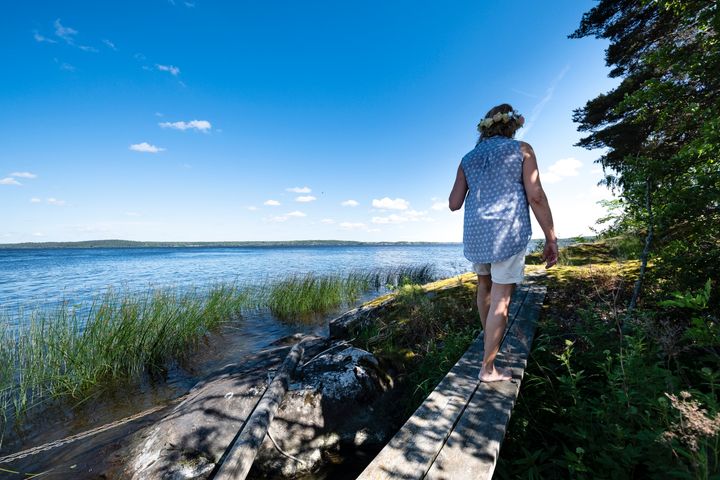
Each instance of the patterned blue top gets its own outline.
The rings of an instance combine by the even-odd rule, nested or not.
[[[523,155],[518,141],[505,137],[495,136],[479,142],[475,148],[463,157],[461,164],[469,189],[465,203],[463,240],[465,257],[473,263],[490,263],[504,260],[526,249],[531,236],[531,228],[528,203],[524,188],[522,175]]]

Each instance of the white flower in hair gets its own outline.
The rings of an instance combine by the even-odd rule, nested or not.
[[[494,115],[493,115],[492,119],[494,122],[498,122],[502,120],[502,114],[498,112]]]

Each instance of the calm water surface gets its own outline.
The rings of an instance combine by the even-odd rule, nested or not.
[[[400,266],[432,264],[439,276],[449,276],[468,270],[469,265],[462,255],[462,247],[459,243],[415,246],[330,246],[223,248],[101,248],[79,249],[32,249],[0,250],[0,310],[13,322],[20,308],[28,310],[56,305],[63,300],[73,304],[88,303],[111,287],[117,290],[133,292],[145,291],[149,288],[182,287],[201,287],[222,281],[255,284],[296,274],[316,273],[323,274],[391,268]]]

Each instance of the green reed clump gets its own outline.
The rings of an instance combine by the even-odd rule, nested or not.
[[[342,305],[351,303],[357,300],[364,291],[368,290],[370,285],[365,276],[352,273],[344,277],[327,275],[322,276],[311,274],[290,277],[271,284],[265,289],[266,295],[265,304],[273,314],[281,318],[287,318],[306,315],[318,312],[324,312]]]
[[[257,305],[269,308],[272,313],[280,318],[302,317],[314,313],[323,313],[335,308],[355,302],[365,292],[411,284],[427,283],[435,278],[433,267],[429,264],[419,266],[400,266],[395,268],[361,272],[352,272],[345,275],[322,275],[310,274],[294,276],[267,284],[258,291]]]
[[[144,373],[162,370],[169,360],[182,358],[200,337],[238,315],[249,300],[247,293],[234,285],[219,284],[206,291],[176,292],[168,290],[154,290],[141,295],[119,294],[111,290],[95,301],[86,313],[63,306],[47,311],[35,311],[13,333],[6,328],[0,331],[0,408],[6,414],[8,410],[20,413],[51,398],[66,397],[83,400],[92,389],[97,389],[115,380],[136,378]]]

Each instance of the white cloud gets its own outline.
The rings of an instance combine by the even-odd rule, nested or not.
[[[47,198],[47,203],[51,205],[60,206],[65,206],[66,204],[67,203],[63,200],[61,200],[54,198],[50,197],[52,198]]]
[[[5,177],[7,178],[0,179],[0,185],[23,185],[19,182],[14,178],[10,177],[9,177]]]
[[[264,205],[271,206],[278,206],[282,204],[279,201],[270,199],[264,202]]]
[[[60,19],[56,19],[54,23],[55,29],[55,35],[67,42],[69,44],[74,45],[74,37],[78,32],[74,29],[69,27],[65,27],[60,23]]]
[[[299,196],[295,198],[295,201],[298,202],[304,203],[311,202],[316,200],[316,197],[315,197],[311,195],[306,195],[304,196]]]
[[[372,218],[372,223],[377,224],[392,224],[405,223],[410,219],[399,215],[393,214],[386,217],[381,217],[377,216]]]
[[[44,233],[40,232],[34,232],[32,235],[36,237],[44,237],[45,235]]]
[[[556,183],[560,181],[565,177],[576,176],[579,174],[578,170],[582,165],[583,163],[574,158],[570,157],[570,158],[559,160],[549,167],[546,173],[541,174],[541,180],[545,183]]]
[[[255,206],[247,206],[246,209],[250,211],[255,211],[259,209]]]
[[[268,219],[269,222],[273,223],[277,223],[284,222],[288,220],[288,217],[286,216],[276,216]]]
[[[422,219],[426,219],[425,218],[427,214],[427,211],[408,210],[408,211],[403,212],[403,216],[407,217],[409,219],[414,221]]]
[[[367,227],[364,223],[342,222],[339,224],[340,228],[350,230],[363,229]]]
[[[175,122],[162,122],[157,125],[163,128],[169,128],[184,131],[184,130],[193,129],[204,132],[208,132],[212,127],[211,123],[206,120],[193,120],[188,122],[181,121]]]
[[[287,213],[286,216],[291,217],[305,217],[306,215],[306,214],[300,211],[292,211],[294,212]]]
[[[73,72],[77,69],[72,65],[64,62],[60,63],[56,58],[56,62],[60,64],[60,66],[59,68],[64,71]]]
[[[159,147],[146,143],[148,142],[143,142],[139,144],[134,144],[130,145],[129,149],[133,151],[148,153],[156,153],[167,150],[164,148]]]
[[[389,197],[385,197],[381,199],[373,199],[372,204],[373,207],[381,209],[406,210],[409,206],[409,202],[401,198],[391,199]]]
[[[30,172],[14,172],[10,174],[11,177],[24,178],[32,179],[37,178],[37,175]]]
[[[109,48],[113,50],[117,51],[117,48],[115,44],[109,40],[105,39],[103,39],[102,42]]]
[[[332,219],[328,218],[325,218],[320,221],[320,222],[324,224],[333,224],[336,222]]]
[[[32,203],[41,203],[42,200],[41,199],[37,197],[34,197],[30,199],[31,204]]]
[[[40,43],[44,42],[51,43],[57,43],[57,41],[43,36],[36,31],[35,30],[33,37],[36,41]]]
[[[79,45],[75,43],[75,38],[78,33],[78,31],[72,28],[63,26],[60,21],[60,19],[56,19],[54,23],[55,31],[55,35],[66,42],[67,44],[78,48],[84,51],[95,53],[99,51],[95,47],[84,45]],[[37,33],[35,35],[36,41],[49,41]]]
[[[341,201],[341,205],[344,206],[355,207],[359,205],[359,202],[355,201],[357,200],[350,199],[342,202]]]
[[[155,64],[156,67],[159,71],[163,71],[168,72],[172,75],[175,76],[179,75],[180,71],[179,67],[178,67],[171,65],[167,65]]]
[[[312,190],[309,187],[306,186],[302,187],[297,187],[287,188],[286,191],[296,193],[302,193],[304,194],[311,193]]]
[[[431,207],[432,210],[438,211],[442,210],[447,209],[449,208],[447,203],[445,202],[441,202],[437,201],[439,202],[434,202]]]

